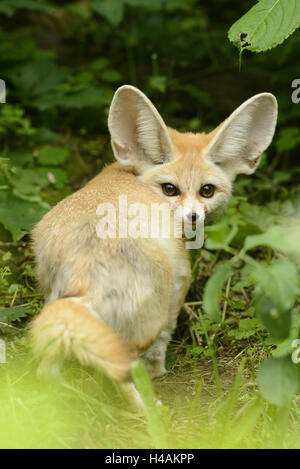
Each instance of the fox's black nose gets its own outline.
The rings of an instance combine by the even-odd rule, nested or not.
[[[194,223],[198,220],[199,216],[197,213],[189,213],[187,216],[187,218],[190,222]]]

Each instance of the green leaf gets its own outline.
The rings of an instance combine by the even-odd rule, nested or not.
[[[65,92],[66,91],[52,91],[48,94],[41,96],[32,103],[37,108],[42,111],[53,108],[58,107],[69,109],[75,108],[80,109],[87,107],[98,107],[105,104],[106,105],[110,103],[112,97],[105,94],[101,89],[94,87],[90,86],[87,88],[82,90]]]
[[[246,48],[256,53],[270,49],[280,44],[300,26],[300,4],[299,0],[260,0],[257,4],[252,7],[248,12],[232,25],[228,33],[228,37],[230,41],[240,48],[244,44],[249,43]],[[240,40],[240,33],[244,33],[244,41]]]
[[[149,77],[149,86],[161,92],[165,92],[167,84],[167,77],[165,76],[151,76],[153,77]]]
[[[32,306],[25,306],[19,305],[21,306],[17,306],[6,308],[0,308],[0,322],[9,323],[18,319],[20,319],[27,316],[27,315],[31,314],[33,309]]]
[[[39,61],[27,64],[21,67],[18,74],[17,72],[13,77],[13,81],[16,87],[28,96],[42,96],[44,95],[61,83],[66,79],[66,72],[60,67],[59,67],[53,62],[49,60],[39,60]]]
[[[32,153],[23,151],[16,151],[10,155],[10,162],[14,165],[18,167],[24,167],[34,162],[34,157]]]
[[[277,345],[277,348],[272,352],[272,356],[276,358],[285,357],[283,356],[290,355],[293,351],[293,342],[294,340],[299,338],[300,324],[300,315],[298,314],[292,314],[291,317],[291,325],[290,330],[289,337]],[[274,345],[274,343],[271,344]]]
[[[287,127],[280,130],[279,135],[276,140],[276,145],[277,149],[279,152],[292,150],[300,145],[300,129],[297,127]]]
[[[262,324],[270,333],[275,339],[284,340],[289,336],[291,327],[291,317],[292,315],[290,310],[283,311],[278,308],[273,302],[271,298],[267,297],[264,293],[260,292],[260,293],[256,295],[255,304],[256,313],[258,319]]]
[[[246,251],[255,247],[265,245],[263,246],[268,246],[274,249],[285,251],[289,251],[293,250],[293,246],[291,245],[287,236],[283,228],[279,226],[274,226],[270,228],[264,233],[257,235],[247,236],[245,240],[244,246],[244,250]]]
[[[16,12],[14,11],[18,9],[39,10],[44,10],[56,7],[52,4],[48,3],[42,3],[38,2],[35,0],[2,0],[0,4],[0,13],[6,14],[7,16],[11,16]]]
[[[148,10],[161,11],[162,5],[162,0],[96,0],[91,0],[91,8],[106,19],[114,26],[118,26],[123,19],[124,15],[125,5],[127,4],[133,7],[142,8]],[[185,7],[181,0],[168,0],[166,3],[165,8],[170,11],[184,9]]]
[[[106,69],[101,73],[100,78],[104,81],[108,82],[113,83],[120,81],[122,78],[122,74],[116,70],[112,69]]]
[[[221,322],[221,315],[220,308],[221,294],[223,286],[230,274],[231,270],[228,265],[223,265],[215,271],[206,284],[203,297],[203,304],[204,310],[208,317],[212,320],[217,322]]]
[[[31,202],[22,199],[16,196],[10,191],[0,191],[0,221],[4,226],[5,228],[11,232],[13,240],[16,241],[25,233],[29,232],[33,227],[41,218],[46,212],[49,209],[38,203]]]
[[[240,319],[238,325],[238,329],[233,329],[228,332],[229,337],[234,337],[235,339],[240,340],[246,339],[254,335],[260,330],[261,330],[261,327],[257,321],[256,318],[243,318],[245,319]]]
[[[57,188],[61,188],[65,186],[68,181],[67,174],[64,170],[54,167],[48,167],[45,166],[32,169],[17,167],[14,173],[14,177],[10,181],[14,189],[15,196],[16,195],[29,200],[28,196],[33,195],[35,196],[39,194],[41,189],[53,185]]]
[[[205,248],[210,250],[221,249],[229,245],[237,233],[238,229],[237,223],[230,227],[228,224],[226,219],[220,220],[220,222],[205,228],[205,233],[209,235],[205,242]]]
[[[40,193],[40,188],[47,185],[43,183],[37,175],[37,169],[30,169],[18,167],[15,171],[14,176],[11,180],[11,183],[15,189],[14,193],[18,192],[21,195],[27,196],[28,195],[36,195]]]
[[[58,165],[64,163],[69,154],[69,150],[63,147],[53,146],[52,146],[47,145],[45,146],[39,150],[38,155],[37,157],[40,164],[45,165]]]
[[[50,143],[60,143],[61,139],[61,136],[50,129],[46,127],[38,127],[35,132],[35,133],[31,138],[32,142],[37,143],[35,144]]]
[[[265,399],[271,403],[281,407],[287,405],[295,393],[297,392],[299,380],[299,373],[297,365],[293,364],[290,357],[286,357],[282,358],[272,358],[263,363],[259,368],[258,373],[258,385],[260,393]]]
[[[91,8],[107,20],[114,26],[118,26],[122,20],[124,15],[124,0],[91,0]]]
[[[78,3],[73,3],[69,5],[66,5],[65,9],[71,13],[79,16],[85,20],[86,20],[90,19],[91,15],[91,14],[88,3],[76,4]]]
[[[108,58],[104,57],[100,57],[102,58],[97,59],[94,61],[90,63],[90,68],[97,71],[102,70],[109,66],[110,62]]]
[[[275,220],[274,216],[270,212],[270,211],[267,207],[250,204],[247,202],[242,202],[240,206],[240,213],[243,218],[243,221],[252,226],[256,228],[256,233],[259,229],[260,232],[265,232],[265,230],[274,226]],[[267,190],[271,191],[272,185],[270,180],[268,185]]]
[[[253,276],[262,291],[270,298],[278,310],[279,311],[286,311],[292,307],[298,294],[298,274],[295,265],[287,259],[279,259],[274,261],[269,265],[258,265],[253,272]]]
[[[65,170],[59,168],[53,167],[41,167],[36,170],[38,175],[38,178],[40,178],[42,182],[41,183],[42,187],[46,187],[52,185],[57,188],[60,189],[64,187],[67,184],[68,180],[67,174]]]
[[[136,360],[131,363],[131,371],[134,382],[144,404],[146,413],[148,432],[151,437],[152,438],[156,448],[167,448],[166,431],[161,416],[159,408],[156,401],[151,381],[143,363],[141,360]]]

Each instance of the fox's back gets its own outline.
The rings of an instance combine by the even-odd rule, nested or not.
[[[176,239],[161,240],[163,239],[102,238],[97,235],[97,224],[99,217],[96,213],[99,204],[112,204],[116,210],[116,218],[118,218],[118,199],[120,195],[127,196],[128,205],[135,203],[141,203],[148,207],[154,203],[161,203],[161,198],[136,178],[132,171],[116,163],[107,167],[87,184],[86,186],[60,202],[39,222],[33,231],[33,246],[38,266],[38,277],[42,287],[47,295],[51,294],[50,301],[60,296],[82,295],[85,291],[91,293],[91,286],[96,278],[99,283],[107,281],[110,285],[116,280],[110,277],[124,278],[141,276],[142,272],[150,276],[159,290],[162,279],[160,273],[167,277],[162,280],[164,284],[173,277],[173,265],[177,258],[187,255],[182,245],[182,240]]]

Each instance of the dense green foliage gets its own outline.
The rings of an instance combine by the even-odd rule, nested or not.
[[[155,104],[168,124],[184,131],[210,131],[232,112],[242,101],[259,92],[268,91],[275,94],[279,103],[279,119],[275,137],[255,176],[238,178],[230,206],[225,214],[207,227],[204,249],[193,253],[193,282],[169,357],[169,367],[181,360],[195,368],[200,360],[212,359],[216,385],[222,387],[217,364],[223,358],[245,357],[252,374],[260,363],[258,382],[262,395],[270,402],[282,407],[288,406],[300,383],[300,366],[292,363],[293,341],[300,337],[299,274],[300,196],[298,155],[300,140],[300,105],[292,102],[292,81],[300,77],[299,55],[300,45],[299,30],[288,37],[299,24],[299,10],[297,1],[290,1],[292,14],[283,16],[286,28],[274,35],[281,10],[267,20],[267,34],[256,26],[253,30],[252,8],[244,18],[240,18],[252,7],[257,9],[273,2],[246,0],[101,0],[79,1],[5,0],[0,3],[0,78],[6,82],[6,104],[0,104],[0,330],[5,336],[12,327],[22,328],[26,321],[40,309],[42,299],[36,283],[28,233],[34,224],[52,205],[80,187],[107,163],[113,160],[106,123],[108,108],[115,89],[125,82],[140,87]],[[238,66],[240,53],[227,38],[228,29],[230,40],[244,50],[241,72]],[[242,47],[240,32],[249,34],[242,40],[251,42],[251,46]],[[279,45],[259,55],[250,53],[268,49]]]

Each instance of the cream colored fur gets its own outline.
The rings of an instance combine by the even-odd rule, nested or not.
[[[112,204],[118,213],[118,196],[126,194],[129,203],[140,203],[151,209],[152,204],[165,202],[171,218],[181,212],[184,219],[188,214],[182,208],[187,201],[192,210],[201,213],[201,217],[223,210],[230,197],[233,178],[238,172],[251,173],[256,168],[259,155],[271,142],[276,122],[276,100],[272,95],[265,93],[255,96],[246,102],[212,133],[184,134],[166,127],[156,109],[142,92],[131,86],[123,86],[117,90],[111,105],[108,122],[112,140],[112,146],[117,162],[105,168],[83,188],[59,203],[33,229],[33,247],[37,263],[37,275],[46,299],[46,306],[32,322],[30,331],[34,350],[43,357],[43,364],[52,363],[61,357],[74,355],[80,363],[100,369],[113,379],[120,381],[120,390],[139,410],[143,405],[132,383],[125,382],[130,370],[130,360],[142,356],[151,376],[159,376],[165,372],[165,352],[190,284],[191,274],[189,256],[184,239],[177,239],[172,232],[169,239],[162,238],[99,238],[96,233],[98,205],[103,202]],[[164,183],[174,183],[181,191],[174,197],[166,196],[161,189]],[[204,184],[212,184],[216,187],[214,197],[204,198],[198,193]]]

